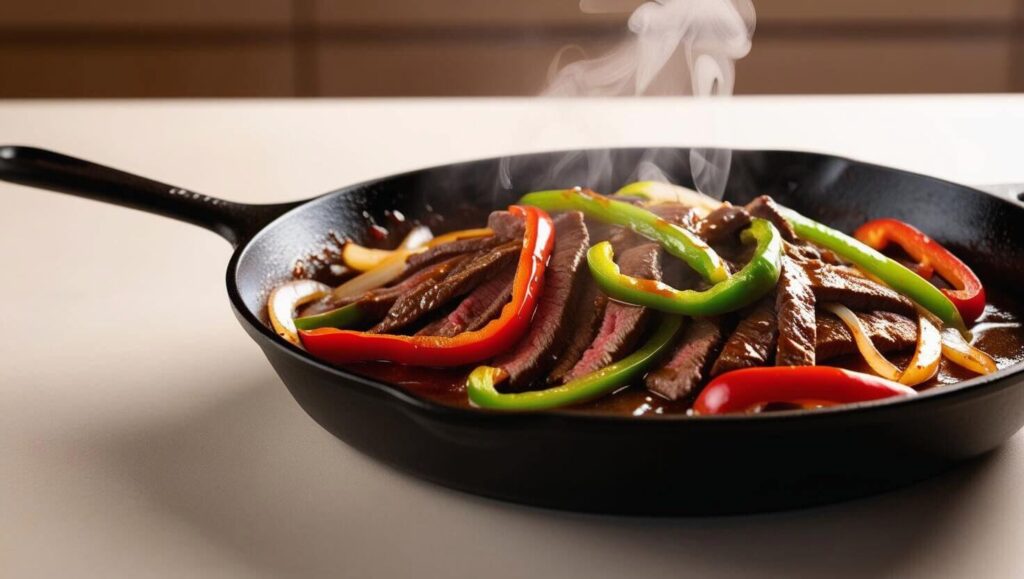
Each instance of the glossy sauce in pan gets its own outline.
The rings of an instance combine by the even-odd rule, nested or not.
[[[988,287],[988,304],[984,313],[973,328],[974,340],[973,344],[992,356],[1000,370],[1024,362],[1024,312],[1001,292]],[[396,385],[408,391],[444,404],[460,407],[469,407],[464,383],[468,369],[424,369],[384,363],[347,364],[346,368],[358,374]],[[609,396],[570,408],[578,411],[637,416],[685,414],[692,402],[688,400],[672,402],[653,394],[641,384],[626,386]],[[943,359],[937,377],[917,389],[921,390],[971,379],[977,375]],[[828,364],[868,373],[872,372],[859,356],[851,355],[829,360]],[[908,351],[888,357],[897,365],[906,366],[913,352]]]

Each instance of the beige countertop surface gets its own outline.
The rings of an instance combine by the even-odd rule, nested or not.
[[[1019,433],[1001,451],[935,479],[900,491],[832,506],[767,515],[721,518],[621,518],[553,512],[482,499],[410,478],[359,454],[321,429],[301,411],[230,312],[222,277],[231,248],[216,236],[199,228],[99,203],[0,183],[0,294],[7,301],[0,318],[0,577],[588,577],[736,577],[773,576],[1024,577],[1024,440]],[[618,101],[420,100],[0,102],[0,144],[26,144],[55,149],[213,195],[248,203],[303,199],[351,182],[427,165],[510,153],[584,146],[695,145],[820,150],[972,183],[1024,182],[1024,96],[843,98],[739,98],[726,102],[659,99]]]

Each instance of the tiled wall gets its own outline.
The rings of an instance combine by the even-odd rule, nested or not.
[[[624,34],[624,14],[581,15],[578,0],[345,0],[89,0],[36,0],[29,2],[0,2],[0,97],[237,96],[515,95],[536,93],[543,84],[553,55],[566,44],[578,44],[595,53]],[[1024,0],[755,0],[759,16],[753,51],[738,67],[737,93],[944,92],[988,92],[1024,90]]]

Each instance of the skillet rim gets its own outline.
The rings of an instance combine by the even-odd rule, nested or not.
[[[939,404],[953,397],[966,399],[988,395],[1015,385],[1010,378],[1024,374],[1024,361],[989,375],[983,375],[953,384],[936,386],[913,397],[896,397],[808,410],[784,410],[765,413],[708,415],[704,416],[684,414],[629,416],[591,411],[550,410],[526,412],[511,412],[459,407],[443,404],[397,386],[359,375],[321,361],[302,349],[282,339],[248,309],[238,289],[237,276],[239,263],[260,237],[279,223],[292,218],[294,213],[319,200],[348,194],[355,190],[424,171],[454,167],[466,164],[537,155],[580,153],[607,151],[641,151],[657,149],[687,150],[693,147],[663,147],[603,147],[539,151],[494,157],[470,159],[418,168],[361,181],[295,203],[246,239],[234,249],[226,269],[226,283],[230,302],[237,318],[243,322],[250,334],[255,331],[282,353],[334,376],[342,388],[357,384],[374,394],[387,397],[411,410],[418,410],[442,419],[474,421],[484,419],[505,425],[542,420],[564,420],[594,425],[619,424],[665,426],[679,424],[710,426],[714,425],[791,423],[833,419],[837,416],[878,416],[886,412],[900,412],[908,405]],[[729,149],[735,152],[806,155],[899,173],[965,189],[994,198],[1017,212],[1021,209],[1010,201],[969,186],[928,175],[825,153],[779,149]]]

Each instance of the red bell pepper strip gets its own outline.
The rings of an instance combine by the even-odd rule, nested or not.
[[[806,407],[825,406],[868,401],[902,395],[911,396],[918,394],[914,389],[879,377],[828,366],[782,366],[778,367],[759,367],[736,370],[720,375],[710,382],[700,394],[693,407],[695,413],[703,415],[721,414],[751,411],[768,403],[795,403]]]
[[[446,367],[466,365],[490,358],[509,348],[523,336],[532,319],[543,284],[545,269],[554,244],[554,228],[550,216],[543,210],[533,207],[513,205],[509,207],[509,212],[524,217],[526,229],[510,302],[505,305],[499,317],[478,330],[449,337],[389,335],[331,328],[322,328],[299,332],[304,347],[312,354],[329,362],[338,363],[378,360],[418,366]]]
[[[858,228],[854,234],[857,239],[877,250],[882,250],[891,242],[896,243],[912,258],[918,262],[918,272],[922,275],[935,271],[950,284],[954,286],[956,290],[940,289],[952,301],[966,324],[971,324],[979,318],[984,311],[986,300],[984,289],[979,279],[970,268],[952,253],[919,230],[904,222],[894,219],[885,218],[869,221]]]

